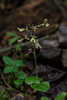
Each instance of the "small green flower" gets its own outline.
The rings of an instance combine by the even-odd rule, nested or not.
[[[35,36],[30,36],[32,37],[30,41],[30,42],[34,42],[35,44],[36,40],[37,37],[34,35]]]
[[[39,29],[37,27],[32,25],[32,27],[31,27],[36,34],[36,30]]]
[[[36,45],[35,43],[36,47],[37,48],[39,48],[37,47],[42,48],[37,39],[36,41]]]

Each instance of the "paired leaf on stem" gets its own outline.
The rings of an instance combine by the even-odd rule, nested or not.
[[[46,92],[50,87],[50,86],[49,82],[41,82],[38,84],[31,85],[32,88],[39,91]]]
[[[44,92],[48,90],[50,87],[50,86],[49,82],[40,82],[43,80],[40,78],[38,78],[38,84],[37,81],[37,77],[35,76],[28,76],[30,77],[26,77],[25,82],[26,83],[29,85],[31,85],[31,89],[32,88],[36,90]]]

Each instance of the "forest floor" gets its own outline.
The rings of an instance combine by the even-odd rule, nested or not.
[[[2,2],[4,6],[0,5],[0,73],[0,90],[8,91],[7,92],[8,94],[10,98],[11,98],[20,93],[20,94],[23,92],[23,93],[29,95],[24,97],[27,100],[41,100],[39,99],[43,96],[54,98],[55,98],[56,95],[64,91],[67,92],[67,4],[66,2],[67,0],[48,0],[29,0],[21,3],[20,0],[17,2],[16,1],[13,3],[7,1],[7,3],[5,6],[4,2]],[[40,24],[44,21],[45,18],[49,19],[48,20],[49,26],[47,27],[40,27],[37,31],[36,35],[38,36],[39,42],[42,47],[40,50],[36,51],[37,55],[38,73],[39,77],[43,78],[44,81],[46,81],[50,82],[50,89],[46,92],[45,93],[32,90],[30,87],[26,86],[25,89],[27,89],[23,91],[18,90],[15,88],[15,90],[8,90],[8,87],[10,87],[7,82],[5,77],[4,76],[3,70],[5,66],[4,62],[3,61],[3,56],[7,56],[11,57],[15,60],[20,58],[20,52],[15,50],[17,43],[18,42],[16,42],[11,45],[9,45],[10,40],[13,38],[13,37],[5,33],[10,32],[17,34],[20,38],[23,38],[26,33],[24,31],[23,34],[18,31],[17,28],[18,27],[23,27],[23,28],[27,26],[28,27],[34,26]],[[28,57],[24,56],[28,53],[28,51],[31,46],[27,41],[24,41],[22,44],[21,48],[22,48],[23,59],[24,63],[26,66],[23,68],[25,72],[29,75],[34,75],[36,74],[35,69],[35,67],[33,59],[33,55],[30,54]],[[47,36],[48,34],[49,38],[45,40],[44,37]],[[24,100],[22,99],[16,99],[16,98],[13,100]],[[27,42],[27,46],[26,44]],[[7,75],[6,76],[7,78]]]

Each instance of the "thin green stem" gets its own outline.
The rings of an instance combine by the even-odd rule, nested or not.
[[[35,46],[34,47],[34,59],[35,63],[36,71],[37,83],[38,85],[38,74],[37,70],[38,68],[36,59],[36,55]]]

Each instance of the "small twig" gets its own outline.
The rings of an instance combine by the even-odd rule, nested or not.
[[[8,47],[1,50],[0,50],[0,53],[6,52],[13,49],[15,49],[17,45],[15,45],[11,47]],[[21,47],[25,46],[31,43],[30,42],[21,43]],[[44,39],[47,39],[46,36],[39,39],[38,39],[40,41],[44,40]],[[48,36],[48,35],[47,35]]]
[[[1,77],[3,81],[6,85],[8,87],[12,88],[12,90],[18,93],[21,93],[21,91],[19,91],[10,86],[6,81],[3,74],[1,70],[0,69]]]
[[[0,49],[0,53],[6,52],[10,50],[15,49],[17,45],[13,45],[12,47],[7,47],[1,50]],[[22,43],[21,46],[21,47],[26,45],[30,43],[28,42],[24,42],[26,43]]]

